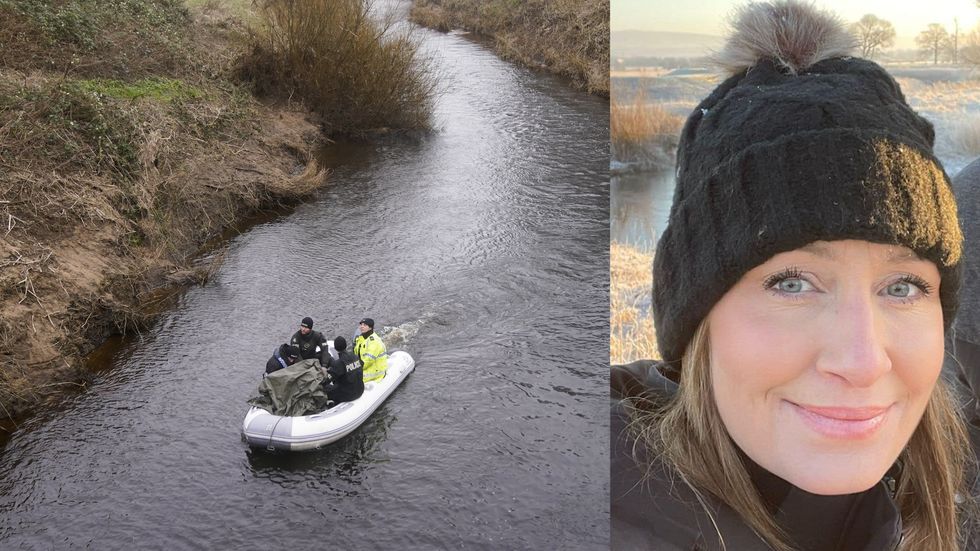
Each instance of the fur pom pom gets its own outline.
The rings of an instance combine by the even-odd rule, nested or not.
[[[857,39],[846,28],[840,18],[830,12],[819,9],[811,3],[794,0],[773,0],[768,2],[748,4],[737,9],[732,18],[732,33],[722,51],[714,57],[714,61],[732,75],[755,65],[759,59],[772,58],[785,67],[789,73],[796,74],[822,60],[850,55],[857,46]]]

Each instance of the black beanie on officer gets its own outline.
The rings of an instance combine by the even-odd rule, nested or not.
[[[847,56],[855,41],[836,17],[805,3],[784,0],[747,5],[735,15],[734,33],[717,59],[730,75],[692,112],[683,129],[677,155],[677,181],[667,227],[657,246],[654,263],[653,306],[659,349],[666,363],[679,362],[696,329],[720,298],[748,271],[776,255],[819,240],[854,239],[905,246],[937,266],[941,275],[940,297],[947,329],[955,316],[961,236],[948,177],[933,153],[933,126],[909,107],[896,81],[874,62]]]

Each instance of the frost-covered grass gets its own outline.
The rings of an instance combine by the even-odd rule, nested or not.
[[[610,361],[614,364],[626,363],[640,359],[654,359],[659,358],[652,315],[652,269],[653,255],[652,251],[641,250],[630,245],[613,242],[611,246],[610,267]]]
[[[934,151],[950,175],[954,175],[980,155],[980,80],[975,80],[980,76],[966,69],[956,72],[936,70],[939,75],[933,75],[925,70],[919,70],[915,78],[900,75],[897,79],[910,105],[935,126],[936,138]],[[909,73],[897,70],[898,75]]]

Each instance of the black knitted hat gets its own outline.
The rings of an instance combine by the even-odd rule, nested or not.
[[[333,342],[335,350],[339,352],[346,350],[347,344],[346,339],[342,336],[335,337]]]
[[[304,317],[301,322],[301,326],[311,329],[312,329],[313,325],[313,321],[312,318],[308,317]]]
[[[677,157],[677,182],[667,227],[658,243],[654,265],[653,307],[659,347],[664,361],[678,363],[699,324],[723,295],[749,270],[779,253],[793,250],[815,241],[853,239],[906,246],[937,266],[942,278],[940,297],[947,329],[955,316],[961,236],[948,177],[932,152],[934,137],[932,125],[909,108],[897,83],[877,63],[847,56],[854,42],[837,18],[810,5],[785,0],[748,5],[736,14],[735,31],[718,59],[730,74],[691,114],[683,129]]]

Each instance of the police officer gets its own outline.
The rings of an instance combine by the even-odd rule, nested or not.
[[[358,398],[363,394],[364,388],[362,362],[348,351],[346,340],[343,336],[336,336],[333,342],[334,347],[338,354],[338,358],[329,361],[327,382],[332,383],[334,388],[328,392],[329,399],[336,403],[352,401]]]
[[[365,383],[383,378],[386,374],[388,353],[384,344],[378,335],[374,333],[374,320],[370,318],[364,318],[359,323],[360,334],[356,337],[353,350],[355,355],[361,360],[363,367],[363,379]]]
[[[300,351],[298,347],[292,346],[285,342],[275,350],[272,357],[267,362],[265,371],[267,374],[289,366],[297,362],[300,356]]]
[[[326,366],[330,359],[327,342],[322,333],[312,330],[313,324],[312,318],[308,317],[304,317],[301,322],[300,329],[291,337],[290,344],[299,347],[300,352],[302,359],[317,358],[322,365]]]

